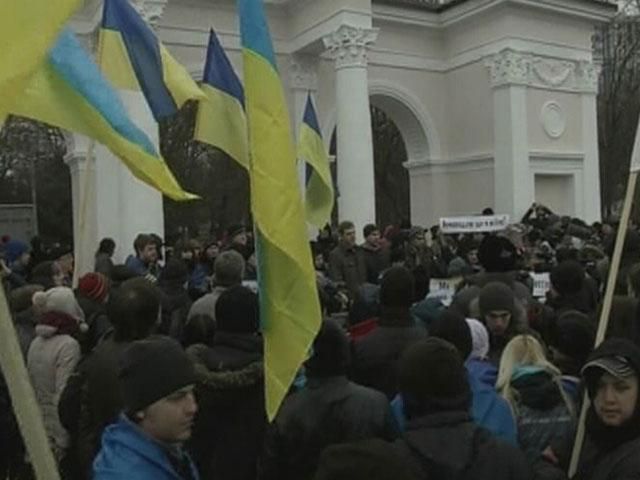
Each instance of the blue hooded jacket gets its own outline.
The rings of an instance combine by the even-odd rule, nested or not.
[[[106,429],[102,438],[102,447],[94,462],[94,480],[184,480],[171,463],[169,457],[168,447],[150,438],[138,427],[123,415],[121,415],[119,421]],[[188,459],[193,479],[198,480],[199,478],[197,471],[192,461]]]
[[[518,446],[517,433],[517,427],[511,409],[506,401],[498,395],[494,388],[483,382],[472,373],[473,370],[467,361],[468,380],[472,395],[472,416],[476,424],[486,429],[496,437],[514,446]],[[401,396],[397,395],[391,404],[393,414],[400,430],[404,432],[407,419],[404,414],[404,404]]]

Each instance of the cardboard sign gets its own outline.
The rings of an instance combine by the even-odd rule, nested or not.
[[[506,215],[476,216],[454,217],[440,218],[440,229],[444,234],[465,233],[494,232],[503,230],[510,224],[510,216]]]
[[[457,278],[443,279],[430,279],[430,289],[427,298],[435,298],[441,301],[446,307],[450,306],[458,286],[462,280],[462,277],[455,277]]]
[[[547,273],[530,273],[530,275],[533,280],[533,296],[536,298],[545,298],[547,293],[551,288],[550,273],[546,272]]]

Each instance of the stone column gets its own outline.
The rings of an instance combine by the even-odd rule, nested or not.
[[[99,240],[97,236],[97,218],[95,157],[93,153],[93,141],[84,136],[76,134],[65,134],[67,141],[67,149],[68,153],[64,159],[70,170],[72,189],[73,221],[74,254],[75,262],[74,282],[77,286],[77,279],[87,272],[93,271],[94,265],[94,254],[97,249]]]
[[[361,28],[344,25],[322,39],[326,48],[335,60],[336,76],[337,144],[338,197],[339,219],[354,221],[358,237],[361,238],[363,226],[376,221],[375,202],[375,182],[367,68],[367,48],[377,37],[377,29]]]
[[[596,99],[598,88],[599,68],[591,62],[583,61],[578,63],[576,70],[576,79],[578,88],[582,91],[581,97],[582,111],[582,134],[584,153],[583,165],[584,179],[583,219],[589,223],[601,220],[601,207],[598,133],[597,118],[597,104]]]
[[[534,186],[529,164],[528,127],[527,118],[527,85],[530,67],[530,58],[525,54],[508,49],[488,59],[487,65],[490,71],[493,88],[494,118],[494,141],[495,145],[494,164],[494,210],[499,214],[510,214],[513,221],[518,221],[532,203],[534,196]]]

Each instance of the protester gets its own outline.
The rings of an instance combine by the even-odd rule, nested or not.
[[[157,281],[160,274],[160,270],[157,264],[159,258],[159,254],[157,241],[152,235],[146,234],[139,234],[134,241],[134,247],[135,255],[130,255],[126,260],[125,265],[137,275],[145,277],[152,281]]]
[[[551,272],[550,276],[552,287],[548,295],[546,304],[552,308],[555,312],[558,315],[568,310],[576,310],[588,315],[594,313],[597,307],[597,296],[589,286],[586,279],[584,269],[578,261],[567,260],[557,265]]]
[[[494,365],[498,364],[503,350],[508,342],[515,336],[526,331],[526,318],[522,318],[522,313],[518,310],[515,295],[512,289],[500,282],[493,282],[486,285],[480,292],[478,304],[480,315],[480,320],[484,322],[489,332],[490,340],[489,359]]]
[[[34,294],[43,290],[42,286],[38,285],[26,285],[10,291],[8,299],[9,306],[21,351],[25,360],[26,360],[29,347],[36,335],[35,330],[38,321],[38,317],[34,309],[32,299]]]
[[[408,420],[406,432],[393,445],[402,456],[416,478],[441,479],[449,478],[526,480],[532,478],[531,472],[521,452],[515,447],[496,439],[490,433],[474,424],[470,415],[471,393],[462,359],[454,346],[444,340],[436,338],[428,338],[411,345],[403,354],[399,364],[399,384],[401,394],[405,401],[404,410]]]
[[[304,364],[308,381],[304,388],[286,399],[269,433],[259,479],[264,480],[291,480],[312,478],[317,466],[320,455],[326,447],[336,444],[375,437],[391,441],[397,434],[386,397],[379,392],[350,382],[346,376],[350,361],[349,343],[345,333],[337,324],[331,321],[324,321],[313,345],[313,356]]]
[[[629,341],[624,339],[609,339],[600,345],[590,356],[582,372],[591,403],[586,418],[586,436],[575,479],[586,480],[618,480],[640,478],[640,407],[638,389],[640,374],[640,348]],[[573,443],[569,442],[562,450],[549,449],[544,454],[548,464],[538,464],[538,478],[546,480],[561,480],[567,478],[565,473]]]
[[[56,287],[64,285],[64,275],[57,262],[49,261],[45,261],[35,266],[32,271],[30,283],[40,285],[46,290]]]
[[[393,398],[397,392],[397,362],[405,348],[426,335],[424,328],[416,326],[410,312],[413,299],[414,285],[414,279],[410,272],[404,267],[393,267],[386,271],[382,278],[380,292],[380,299],[381,311],[377,327],[367,334],[355,340],[354,345],[354,361],[352,378],[355,382],[378,390],[386,394],[389,399]]]
[[[263,344],[258,332],[259,326],[258,297],[249,288],[234,285],[221,294],[216,303],[216,329],[211,346],[201,344],[189,347],[188,353],[195,362],[199,378],[197,389],[200,409],[195,421],[194,434],[190,446],[203,479],[240,480],[255,480],[259,455],[261,451],[264,432],[266,426],[263,363]]]
[[[246,262],[253,252],[248,240],[247,230],[244,225],[233,225],[227,229],[227,244],[224,249],[226,251],[233,250],[239,253]]]
[[[474,352],[474,334],[468,323],[460,313],[451,309],[442,314],[429,328],[429,337],[440,338],[449,342],[455,347],[465,362],[472,399],[471,414],[476,424],[486,429],[498,438],[512,445],[517,446],[517,430],[513,414],[508,403],[500,397],[493,386],[482,382],[483,369],[478,368],[477,363],[482,361],[488,350],[488,335],[484,326],[476,320],[474,326],[476,332],[484,330],[484,333],[475,334],[483,337],[487,347],[480,347],[481,352]],[[404,402],[399,394],[392,404],[396,420],[404,431],[406,420],[404,414]],[[482,339],[476,339],[478,344]]]
[[[73,282],[74,266],[73,246],[66,244],[58,244],[53,247],[50,254],[50,258],[54,260],[60,269],[63,278],[62,281],[62,286],[71,287]]]
[[[106,278],[111,278],[112,272],[114,265],[112,258],[115,252],[116,244],[114,240],[110,238],[103,238],[100,242],[95,258],[94,272],[103,274]]]
[[[44,292],[36,292],[33,296],[33,303],[38,315],[38,324],[35,329],[36,335],[28,350],[27,361],[28,369],[38,404],[41,410],[46,431],[56,460],[60,462],[64,459],[69,443],[69,435],[61,425],[58,413],[58,401],[81,356],[80,345],[75,338],[84,327],[86,329],[83,312],[76,301],[72,290],[66,287],[56,287]]]
[[[356,236],[355,227],[353,223],[349,221],[343,221],[338,228],[340,238],[338,246],[330,253],[329,260],[329,275],[331,280],[340,285],[345,286],[352,295],[354,296],[359,286],[366,282],[367,276],[365,261],[361,251],[356,244]]]
[[[376,225],[372,224],[367,224],[363,230],[363,234],[365,241],[361,246],[361,250],[364,260],[366,272],[366,279],[367,283],[378,284],[379,280],[380,274],[390,266],[390,258],[388,250],[382,247],[381,242],[380,231]]]
[[[144,278],[133,278],[125,282],[111,294],[107,307],[107,314],[114,329],[79,366],[77,370],[71,378],[61,398],[59,411],[67,429],[74,434],[74,456],[76,467],[82,478],[90,478],[91,465],[99,448],[101,435],[105,428],[116,420],[124,404],[118,381],[118,372],[123,353],[134,341],[143,339],[150,335],[158,323],[160,308],[159,296],[153,285]]]
[[[502,355],[496,388],[509,403],[517,419],[518,431],[518,440],[520,447],[531,461],[536,460],[547,446],[564,437],[573,430],[575,419],[575,407],[562,385],[560,371],[546,359],[543,347],[532,335],[520,335],[513,338],[507,345]]]
[[[4,268],[5,272],[2,276],[8,284],[9,289],[21,287],[27,284],[27,279],[29,274],[28,269],[30,265],[31,257],[29,246],[24,242],[17,240],[10,240],[3,245],[4,255]]]
[[[92,351],[99,342],[111,331],[112,327],[107,317],[106,306],[109,296],[110,285],[107,277],[100,273],[92,273],[86,274],[79,279],[78,286],[76,293],[76,299],[83,311],[88,329],[83,336],[81,343],[82,351],[85,355]]]
[[[213,288],[211,292],[196,300],[191,307],[188,314],[188,322],[196,315],[202,315],[210,317],[214,327],[216,322],[216,303],[220,295],[228,288],[234,286],[241,284],[244,276],[245,262],[241,254],[233,250],[221,252],[216,259],[214,266]]]
[[[106,429],[102,439],[102,447],[93,466],[94,480],[130,479],[135,480],[195,480],[199,478],[195,466],[182,446],[190,437],[197,406],[193,391],[196,377],[192,363],[179,345],[173,340],[163,336],[150,339],[136,341],[123,353],[119,378],[124,401],[124,410],[117,422]]]
[[[162,304],[161,322],[157,332],[170,336],[178,341],[182,341],[183,331],[192,302],[186,288],[189,274],[187,266],[182,259],[175,258],[171,258],[166,264],[162,272],[157,286],[162,293],[161,306]]]

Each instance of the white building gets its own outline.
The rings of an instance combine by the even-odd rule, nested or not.
[[[374,174],[369,105],[380,107],[398,126],[406,144],[411,190],[411,217],[414,224],[431,225],[441,216],[474,213],[487,206],[519,218],[534,200],[548,204],[554,210],[593,221],[600,218],[600,206],[596,102],[598,67],[593,63],[591,38],[596,24],[606,21],[616,13],[615,2],[593,0],[265,0],[279,68],[287,92],[293,125],[298,125],[309,89],[315,93],[321,127],[327,144],[337,127],[337,157],[340,219],[353,219],[359,228],[375,219]],[[136,231],[163,231],[160,196],[127,175],[115,161],[107,162],[108,153],[97,148],[98,163],[79,148],[70,159],[77,201],[86,187],[91,200],[82,227],[92,249],[101,236],[112,235],[128,250]],[[238,72],[242,71],[238,22],[234,0],[133,0],[155,26],[163,43],[197,80],[201,79],[209,28],[214,27]],[[94,0],[74,19],[74,27],[93,45],[101,14],[101,0]],[[156,135],[145,106],[127,101],[134,114]],[[80,228],[79,214],[76,207],[76,228]],[[85,177],[79,171],[97,172]],[[87,218],[98,218],[94,226]]]

